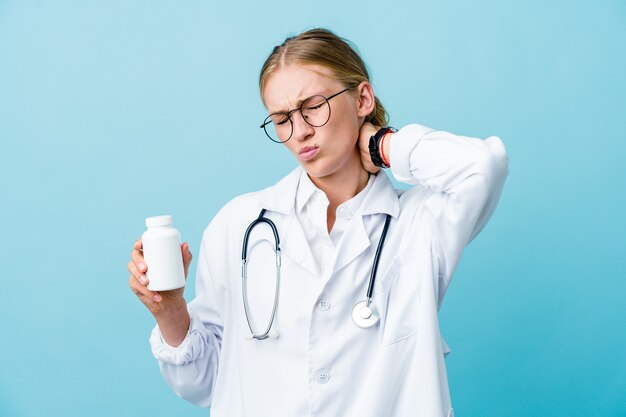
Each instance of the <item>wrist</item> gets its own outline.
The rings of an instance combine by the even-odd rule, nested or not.
[[[156,320],[163,340],[167,345],[174,347],[178,347],[186,337],[190,329],[191,319],[183,298],[183,305],[174,305],[160,313],[155,315]]]
[[[389,160],[387,157],[390,148],[388,142],[384,140],[388,133],[393,133],[398,130],[390,126],[388,127],[384,127],[378,130],[374,135],[370,137],[369,145],[369,149],[372,163],[378,167],[385,168],[389,168]],[[385,142],[388,144],[385,147]],[[385,150],[387,151],[385,154]]]
[[[179,300],[170,300],[167,304],[165,308],[161,308],[158,312],[154,312],[153,315],[159,325],[163,324],[169,326],[173,324],[185,321],[185,317],[189,317],[187,306],[185,299],[181,297]]]
[[[390,145],[391,139],[394,133],[391,129],[385,133],[381,139],[379,148],[380,156],[383,162],[387,167],[391,167],[390,156]]]
[[[181,302],[176,302],[171,304],[167,307],[154,314],[154,316],[160,328],[165,328],[172,329],[180,327],[189,327],[189,310],[188,312],[184,297]]]

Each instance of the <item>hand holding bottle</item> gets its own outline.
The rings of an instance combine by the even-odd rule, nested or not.
[[[144,257],[144,243],[141,238],[134,242],[131,258],[128,264],[128,271],[130,272],[129,285],[131,289],[155,318],[158,324],[165,342],[172,346],[177,346],[183,341],[188,330],[190,321],[186,303],[183,295],[184,291],[184,281],[182,286],[169,290],[155,291],[149,289],[148,265]],[[183,273],[185,282],[192,257],[188,243],[184,242],[180,247],[182,258]],[[164,288],[161,284],[156,288]]]

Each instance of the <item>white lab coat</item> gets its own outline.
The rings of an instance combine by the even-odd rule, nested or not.
[[[188,304],[192,322],[187,337],[177,349],[164,344],[157,326],[152,332],[151,346],[165,380],[180,397],[204,407],[211,406],[211,417],[386,416],[453,416],[444,361],[446,347],[439,330],[438,310],[465,245],[482,229],[497,204],[508,170],[508,159],[502,142],[496,136],[483,140],[433,130],[417,124],[404,127],[393,138],[390,156],[393,174],[398,180],[416,185],[403,193],[395,190],[384,172],[378,174],[357,215],[352,218],[339,243],[333,265],[325,274],[320,274],[293,209],[301,169],[297,168],[272,187],[235,198],[216,215],[203,234],[197,270],[196,298]],[[260,341],[245,339],[249,333],[242,302],[241,258],[243,232],[265,207],[267,217],[274,221],[280,235],[282,262],[279,306],[273,327],[280,336]],[[273,300],[275,272],[273,240],[269,227],[258,226],[250,239],[249,290],[252,315],[258,333],[267,326]],[[392,216],[374,287],[373,302],[381,316],[378,326],[367,329],[357,328],[350,317],[354,304],[364,299],[373,259],[387,212]]]

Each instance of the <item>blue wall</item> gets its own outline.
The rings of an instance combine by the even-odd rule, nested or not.
[[[286,36],[317,25],[327,27],[355,42],[371,69],[375,90],[389,110],[395,127],[415,122],[469,136],[499,135],[508,147],[511,172],[498,210],[483,233],[469,246],[441,311],[442,328],[454,352],[447,361],[454,408],[462,416],[626,416],[626,300],[625,252],[626,4],[622,1],[413,1],[384,3],[356,1],[277,2],[139,1],[0,1],[0,283],[0,416],[208,416],[208,411],[186,404],[165,387],[147,343],[153,319],[128,288],[126,266],[133,241],[144,231],[144,217],[169,212],[196,256],[202,231],[219,208],[235,195],[270,185],[296,165],[287,150],[266,140],[258,127],[265,114],[258,97],[257,74],[266,55]]]

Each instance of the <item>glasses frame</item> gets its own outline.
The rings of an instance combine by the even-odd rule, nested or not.
[[[302,115],[302,108],[306,102],[315,97],[322,97],[328,106],[328,118],[322,125],[314,125],[307,121],[307,120],[304,116],[303,119],[306,123],[313,127],[321,127],[328,123],[330,119],[332,111],[329,101],[333,98],[357,86],[354,85],[346,88],[328,97],[319,94],[313,95],[303,100],[299,107],[292,109],[287,112],[277,112],[269,115],[260,126],[264,131],[267,137],[275,143],[286,143],[293,135],[293,125],[292,114],[299,110]],[[291,131],[287,139],[283,140],[277,139],[279,140],[274,139],[267,131],[266,126],[274,123],[270,118],[275,115],[285,115],[289,121],[291,127]]]

